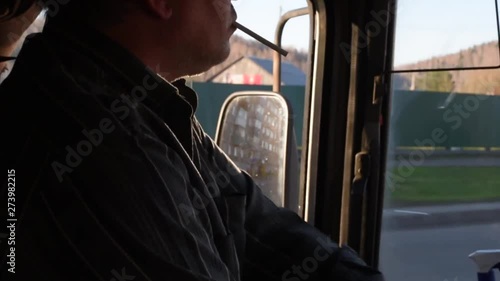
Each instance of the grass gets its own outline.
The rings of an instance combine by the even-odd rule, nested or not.
[[[470,202],[488,201],[500,199],[500,167],[415,167],[414,171],[410,176],[405,178],[401,177],[388,183],[389,185],[387,195],[389,200],[393,202],[406,203],[447,203]],[[391,173],[397,177],[398,173],[395,168]]]

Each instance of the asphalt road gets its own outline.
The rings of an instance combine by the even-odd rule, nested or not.
[[[477,280],[475,264],[467,256],[476,250],[485,249],[500,249],[500,222],[498,223],[452,227],[439,227],[403,230],[384,230],[382,234],[380,264],[387,281],[397,281],[401,280],[410,281],[460,281]],[[495,276],[500,280],[500,273]]]
[[[383,218],[383,227],[387,230],[404,230],[428,228],[434,228],[437,226],[445,227],[460,226],[475,224],[500,223],[500,201],[494,202],[475,203],[459,204],[451,204],[427,206],[421,206],[391,207],[384,209]]]
[[[423,162],[417,166],[428,167],[444,167],[449,166],[472,167],[500,167],[500,157],[492,157],[481,156],[477,157],[432,157],[424,158]],[[401,163],[400,158],[394,157],[388,158],[388,167],[398,167]],[[404,159],[408,159],[408,157],[404,155]]]

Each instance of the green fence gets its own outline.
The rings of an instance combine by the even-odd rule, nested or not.
[[[397,147],[436,146],[447,147],[500,147],[500,97],[471,94],[456,94],[433,92],[409,91],[394,91],[392,102],[390,146]],[[214,137],[221,107],[224,101],[230,94],[240,91],[271,91],[271,86],[238,85],[210,83],[194,83],[193,88],[199,93],[199,106],[196,114],[207,133]],[[283,86],[281,91],[292,107],[298,146],[301,147],[301,137],[304,107],[304,98],[305,88],[301,86]],[[440,140],[436,144],[435,140]]]
[[[435,92],[397,91],[393,94],[391,118],[391,145],[397,147],[408,147],[431,146],[431,140],[437,146],[449,148],[454,147],[500,147],[500,97],[474,94],[455,94]]]

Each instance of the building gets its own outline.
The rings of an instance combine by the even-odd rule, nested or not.
[[[242,57],[231,64],[210,78],[209,82],[229,84],[263,85],[273,85],[273,61],[270,59],[263,59],[251,56],[248,57]],[[291,85],[304,86],[306,83],[306,76],[304,72],[293,64],[286,62],[282,62],[282,85],[290,86]]]

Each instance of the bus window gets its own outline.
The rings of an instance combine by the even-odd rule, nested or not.
[[[385,179],[385,192],[380,255],[381,269],[388,280],[431,281],[456,280],[476,280],[477,267],[467,256],[477,250],[500,248],[500,145],[500,68],[491,68],[479,70],[418,71],[393,74],[392,79],[390,130]],[[396,24],[396,36],[394,69],[446,68],[499,65],[499,46],[494,1],[426,1],[399,1]],[[415,32],[414,28],[419,28],[421,32]]]

